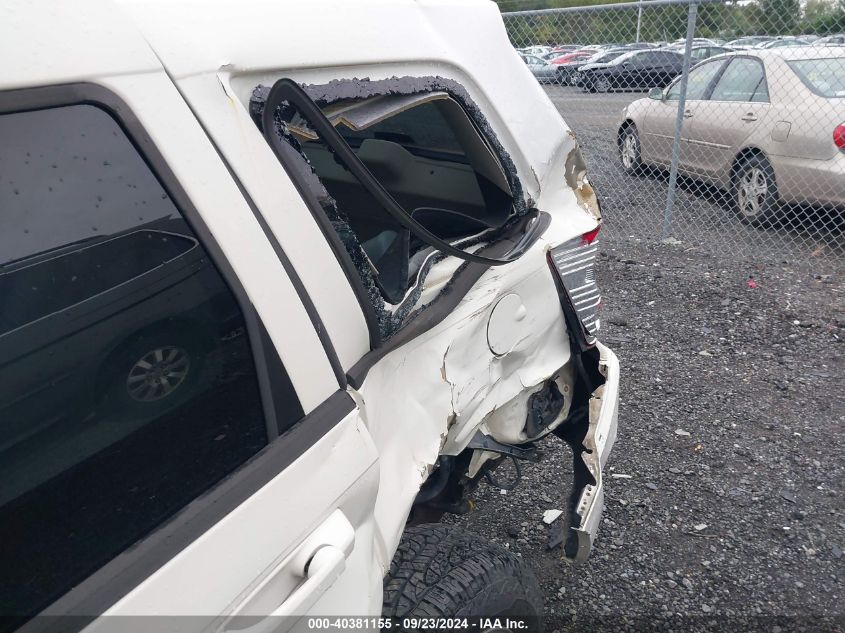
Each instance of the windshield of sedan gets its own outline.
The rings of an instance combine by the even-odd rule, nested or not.
[[[845,97],[845,57],[840,58],[832,58],[793,60],[787,62],[792,69],[812,92],[821,96],[829,98],[840,98]]]

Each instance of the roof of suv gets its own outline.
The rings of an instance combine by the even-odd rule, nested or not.
[[[385,79],[389,77],[442,75],[461,84],[482,107],[490,125],[514,160],[527,193],[537,200],[541,182],[560,183],[566,157],[576,143],[552,103],[510,45],[497,5],[489,0],[317,0],[302,2],[271,0],[55,0],[0,0],[4,37],[0,38],[0,55],[17,61],[0,73],[0,90],[82,82],[104,83],[103,78],[165,71],[173,81],[212,81],[247,106],[252,89],[259,83],[269,84],[283,74],[302,82],[324,83],[337,78]],[[526,104],[530,104],[532,116],[526,116]]]

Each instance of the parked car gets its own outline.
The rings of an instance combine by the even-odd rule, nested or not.
[[[717,45],[717,42],[709,38],[693,38],[692,41],[693,46],[708,46]],[[686,44],[686,38],[680,38],[671,43],[670,46],[683,49]]]
[[[594,69],[607,67],[616,59],[623,55],[631,52],[626,49],[610,49],[610,50],[597,53],[586,60],[586,62],[577,66],[576,71],[571,73],[570,78],[570,84],[577,86],[582,86],[582,78],[583,74]]]
[[[536,79],[541,83],[547,83],[555,81],[557,74],[557,67],[539,56],[522,54],[520,56]]]
[[[774,40],[758,44],[755,48],[762,49],[767,49],[800,46],[809,46],[811,42],[795,37],[782,37]]]
[[[735,210],[743,222],[760,227],[771,223],[782,211],[781,203],[820,205],[841,210],[845,205],[845,48],[798,47],[728,54],[706,60],[690,71],[679,168],[684,173],[730,192]],[[665,166],[669,164],[680,88],[679,80],[662,90],[654,90],[648,98],[635,101],[625,109],[617,132],[622,167],[629,172],[640,172],[645,165]]]
[[[711,45],[707,46],[696,46],[691,49],[691,57],[694,62],[698,62],[711,57],[721,54],[730,52],[735,49],[732,49],[724,46]]]
[[[815,41],[815,45],[834,46],[838,46],[845,45],[845,34],[839,34],[837,35],[832,35],[821,38]]]
[[[550,51],[542,56],[545,59],[550,59],[554,57],[559,56],[565,53],[574,51],[583,47],[580,45],[571,44],[573,45],[561,45],[553,47]]]
[[[683,71],[683,55],[672,51],[656,49],[658,50],[635,51],[627,53],[616,58],[606,66],[585,71],[579,74],[580,83],[587,92],[606,92],[616,90],[641,90],[656,86],[663,87]]]
[[[547,54],[551,49],[551,47],[546,45],[536,45],[532,46],[524,47],[517,49],[521,53],[532,55],[536,55],[538,56]]]
[[[220,377],[207,372],[212,356],[249,362],[249,352],[237,334],[245,328],[234,299],[209,264],[205,253],[182,221],[168,220],[154,222],[106,237],[84,240],[5,263],[0,270],[0,293],[6,300],[6,307],[0,315],[0,341],[6,349],[15,349],[15,360],[3,365],[4,380],[0,384],[0,454],[57,423],[72,424],[93,407],[117,408],[124,416],[160,415],[214,384]],[[236,341],[243,347],[234,351]]]
[[[744,37],[728,41],[725,45],[734,49],[741,49],[754,48],[761,44],[775,40],[775,37],[767,36],[751,36],[749,37]]]
[[[120,621],[181,632],[303,630],[335,626],[314,616],[341,615],[341,629],[541,629],[543,594],[527,560],[497,544],[437,521],[446,513],[465,512],[476,485],[515,486],[493,475],[498,466],[543,458],[538,443],[552,433],[569,446],[544,442],[545,456],[572,466],[571,490],[559,521],[559,561],[586,561],[602,524],[607,462],[616,438],[621,377],[617,356],[601,342],[598,236],[603,219],[577,141],[509,43],[495,3],[346,1],[204,3],[192,1],[0,0],[0,54],[11,60],[0,76],[0,399],[0,629],[109,631]],[[314,23],[319,18],[320,47],[312,30],[279,27]],[[512,625],[477,620],[498,614],[518,621]],[[350,39],[351,24],[365,29]]]
[[[550,62],[555,68],[556,81],[561,85],[565,85],[569,84],[578,67],[601,52],[592,50],[582,50],[567,54],[555,59]]]
[[[619,47],[626,50],[642,50],[654,48],[656,47],[652,45],[653,44],[643,42],[635,43],[625,44]]]

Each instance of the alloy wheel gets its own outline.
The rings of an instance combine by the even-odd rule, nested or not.
[[[152,402],[160,400],[169,396],[184,383],[189,373],[191,364],[188,352],[183,348],[172,346],[162,346],[154,349],[146,353],[133,364],[126,379],[126,387],[128,395],[134,400],[140,402]]]
[[[636,162],[638,153],[637,140],[633,133],[629,131],[625,135],[623,139],[621,151],[621,158],[623,165],[626,170],[632,169]]]
[[[738,204],[740,212],[747,217],[754,217],[758,215],[762,212],[766,199],[769,194],[769,187],[767,177],[763,170],[756,166],[752,166],[744,172],[740,178],[738,189]]]

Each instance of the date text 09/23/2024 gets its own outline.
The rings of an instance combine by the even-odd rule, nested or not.
[[[395,629],[405,631],[439,631],[460,630],[473,631],[506,630],[514,631],[530,629],[529,624],[525,618],[514,617],[438,618],[412,617],[397,618],[381,617],[341,617],[309,618],[307,622],[308,631],[365,630],[388,630]]]

